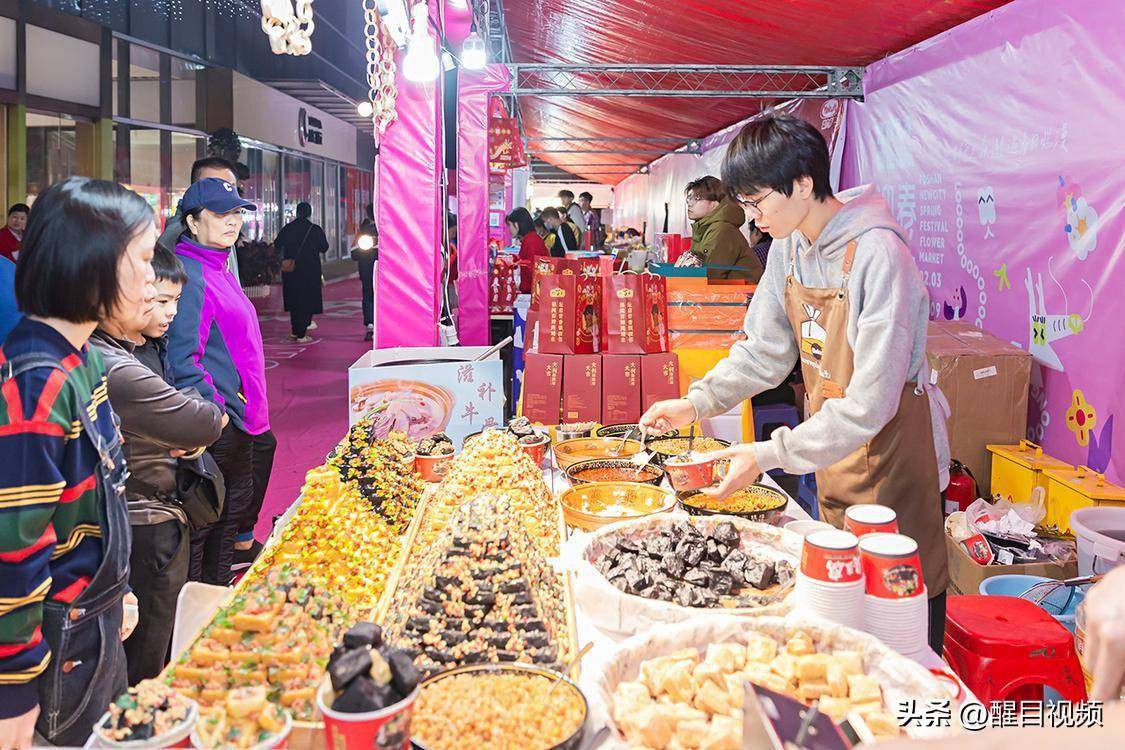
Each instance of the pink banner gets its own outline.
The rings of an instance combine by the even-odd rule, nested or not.
[[[403,346],[434,346],[438,344],[438,320],[440,313],[441,246],[443,214],[440,197],[441,143],[441,79],[425,84],[408,81],[401,74],[401,51],[396,55],[398,96],[396,106],[397,120],[388,127],[379,145],[377,192],[375,206],[376,220],[380,233],[379,263],[376,278],[375,348]]]
[[[489,234],[489,156],[488,142],[489,104],[492,93],[508,90],[509,75],[506,66],[491,63],[482,71],[460,70],[458,90],[458,141],[457,190],[458,222],[458,335],[463,345],[486,345],[490,343],[489,292],[490,273],[488,242]]]
[[[843,184],[876,183],[911,238],[913,250],[931,295],[932,318],[966,319],[1031,352],[1039,366],[1033,368],[1029,436],[1058,458],[1108,472],[1112,481],[1125,481],[1125,451],[1112,452],[1115,417],[1125,418],[1125,343],[1120,328],[1125,309],[1125,223],[1121,210],[1125,193],[1125,147],[1120,128],[1125,116],[1118,59],[1125,44],[1125,15],[1118,0],[1059,3],[1048,0],[1019,0],[867,68],[865,102],[848,104]]]

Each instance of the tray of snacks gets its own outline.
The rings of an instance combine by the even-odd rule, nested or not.
[[[860,715],[877,739],[899,736],[899,701],[947,699],[949,693],[924,667],[886,647],[871,635],[824,621],[789,617],[733,618],[704,618],[662,627],[623,642],[598,676],[591,697],[595,723],[613,730],[605,748],[612,750],[641,747],[742,747],[742,712],[744,685],[748,681],[807,703],[817,700],[820,711],[838,722],[850,715]],[[950,730],[918,728],[908,732],[912,737],[934,736]]]
[[[680,504],[688,514],[699,516],[729,515],[766,524],[775,524],[783,515],[789,499],[783,492],[778,489],[762,484],[753,484],[738,490],[726,498],[719,500],[697,491],[691,491],[676,493]]]
[[[291,747],[314,746],[322,731],[314,696],[334,646],[348,624],[369,616],[391,590],[403,559],[400,552],[412,541],[426,504],[407,506],[386,497],[372,501],[361,495],[357,484],[342,482],[338,467],[323,466],[308,472],[298,507],[285,524],[273,534],[254,565],[161,675],[179,693],[200,703],[200,724],[207,723],[197,738],[207,748],[210,742],[228,743],[222,739],[229,730],[238,733],[241,717],[229,714],[230,697],[245,688],[261,688],[269,704],[285,711],[292,730],[286,742]]]
[[[564,472],[572,484],[587,484],[593,482],[632,482],[650,484],[659,487],[666,473],[658,467],[649,465],[639,466],[630,458],[617,458],[615,459],[590,459],[573,464]]]
[[[589,709],[585,696],[576,684],[564,676],[546,669],[523,664],[465,666],[445,672],[424,681],[415,707],[412,728],[414,745],[424,750],[461,750],[465,748],[486,748],[492,750],[575,750],[582,746]]]
[[[702,517],[662,514],[612,524],[572,541],[563,560],[575,571],[576,596],[583,604],[584,613],[604,630],[631,635],[655,624],[680,622],[699,615],[729,614],[751,616],[788,613],[802,542],[800,537],[782,529],[727,516]]]
[[[192,746],[196,748],[222,748],[226,750],[268,750],[284,745],[289,737],[293,724],[290,713],[271,700],[264,685],[254,685],[234,688],[227,692],[223,702],[202,710],[191,736]]]
[[[160,681],[151,679],[142,681],[117,698],[97,723],[89,747],[142,749],[171,747],[180,744],[190,736],[198,718],[198,705]]]
[[[442,530],[424,541],[420,535],[410,550],[392,595],[385,602],[385,636],[388,642],[410,655],[419,671],[427,676],[462,665],[521,661],[556,670],[568,663],[577,652],[573,599],[568,575],[557,573],[543,553],[543,545],[533,539],[531,529],[523,523],[506,495],[480,495],[470,498]],[[561,519],[556,514],[555,536],[562,534]]]

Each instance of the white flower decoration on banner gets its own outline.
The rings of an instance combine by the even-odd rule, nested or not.
[[[312,0],[261,0],[262,14],[262,28],[269,38],[271,49],[276,54],[288,54],[298,56],[310,54],[312,47],[311,38],[314,28]]]

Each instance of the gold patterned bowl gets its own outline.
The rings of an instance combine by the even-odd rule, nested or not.
[[[578,462],[597,459],[628,458],[640,452],[644,447],[641,442],[634,440],[626,440],[623,445],[621,438],[592,438],[588,437],[562,441],[554,446],[554,454],[560,468],[565,471]]]
[[[585,530],[594,530],[611,523],[669,511],[675,507],[676,501],[675,495],[669,490],[648,484],[632,482],[594,482],[577,485],[563,492],[560,497],[564,518],[568,525]]]

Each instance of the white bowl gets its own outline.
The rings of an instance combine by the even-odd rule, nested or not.
[[[179,725],[163,735],[153,737],[146,740],[140,740],[124,742],[115,741],[105,736],[99,731],[109,719],[109,711],[105,712],[95,725],[94,736],[98,746],[113,748],[127,748],[131,750],[171,747],[179,743],[193,733],[198,716],[198,704],[188,698],[183,698],[188,708],[185,720]]]

